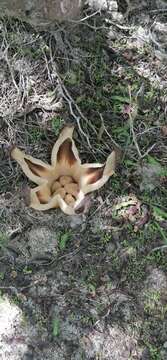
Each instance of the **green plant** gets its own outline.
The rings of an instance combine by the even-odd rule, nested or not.
[[[23,268],[23,273],[26,274],[31,274],[32,273],[32,269],[27,266],[25,266],[24,270]]]
[[[58,241],[59,242],[59,246],[60,250],[64,250],[68,242],[70,241],[71,237],[71,233],[72,232],[68,231],[64,233],[60,233]]]
[[[155,216],[156,220],[161,220],[159,221],[167,220],[167,212],[166,212],[158,207],[157,206],[153,206],[153,215]]]
[[[109,243],[112,239],[112,238],[111,234],[107,234],[107,233],[103,235],[102,239],[102,243],[105,244]]]
[[[52,129],[54,133],[56,136],[58,135],[63,122],[63,119],[60,117],[56,116],[51,119]]]
[[[7,234],[6,234],[2,232],[0,232],[0,249],[3,249],[7,246],[8,238]]]
[[[4,278],[5,274],[2,272],[0,272],[0,280],[4,280]]]
[[[39,128],[33,128],[31,129],[30,129],[29,133],[28,133],[30,141],[30,142],[34,143],[38,142],[41,138],[42,134]]]
[[[145,344],[149,350],[150,354],[150,359],[153,360],[162,360],[161,353],[160,355],[160,350],[155,346],[147,342]]]
[[[60,322],[58,318],[54,318],[56,319],[53,319],[52,328],[53,335],[54,337],[58,337],[60,333]]]
[[[155,290],[151,290],[153,291],[149,291],[146,293],[145,294],[144,309],[146,313],[151,315],[154,310],[158,307],[160,299],[160,292]]]

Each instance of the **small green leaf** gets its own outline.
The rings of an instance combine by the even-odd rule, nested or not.
[[[96,286],[95,288],[94,284],[89,283],[88,286],[88,290],[93,293],[97,292],[96,291]]]
[[[59,245],[60,250],[64,250],[68,241],[69,241],[71,237],[71,233],[69,232],[67,232],[65,233],[60,236]]]
[[[125,97],[117,95],[114,95],[110,97],[112,98],[110,99],[115,100],[122,103],[130,103],[130,98],[129,97]]]
[[[137,164],[135,162],[129,159],[127,159],[124,161],[126,167],[127,166],[134,166]]]
[[[149,164],[152,165],[160,165],[160,164],[156,159],[149,155],[148,155],[147,159]]]
[[[153,207],[154,215],[157,221],[158,219],[161,220],[165,220],[163,219],[167,220],[167,213],[158,207],[155,206]]]
[[[8,237],[4,232],[3,234],[0,230],[0,248],[4,248],[6,245],[7,247]]]
[[[67,84],[74,85],[77,83],[77,74],[71,71],[67,73],[67,76],[66,81],[69,83]]]
[[[53,336],[55,337],[59,336],[60,332],[60,323],[59,319],[54,319],[53,322]]]
[[[31,269],[26,266],[23,270],[23,273],[26,274],[31,274],[32,273],[32,269]]]
[[[157,167],[157,175],[162,176],[167,176],[167,171],[165,167],[161,166],[161,165],[156,159],[149,155],[148,155],[147,159],[149,164],[155,167]]]
[[[5,274],[2,272],[0,272],[0,280],[4,280],[4,278]]]

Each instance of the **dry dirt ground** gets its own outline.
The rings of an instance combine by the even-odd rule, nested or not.
[[[90,17],[91,13],[87,8],[83,14],[85,20],[56,27],[47,32],[37,31],[24,23],[3,19],[0,23],[0,164],[0,320],[0,358],[4,360],[82,360],[122,360],[139,359],[167,360],[167,354],[167,204],[167,135],[166,106],[167,94],[166,13],[152,7],[129,9],[120,2],[118,10],[113,15],[102,12]],[[25,203],[25,185],[30,184],[17,164],[9,158],[9,145],[16,144],[28,153],[49,162],[52,147],[62,126],[69,121],[76,125],[75,140],[83,161],[104,161],[116,143],[123,150],[123,157],[116,173],[102,189],[91,195],[91,206],[88,212],[79,216],[69,217],[57,210],[41,213],[27,207]]]

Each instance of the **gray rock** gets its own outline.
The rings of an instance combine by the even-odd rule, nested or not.
[[[145,284],[145,288],[149,290],[149,289],[161,292],[162,291],[166,289],[167,289],[167,278],[165,274],[162,270],[158,269],[155,268],[150,271],[150,273],[147,278]]]
[[[48,255],[52,255],[57,253],[58,241],[57,242],[56,232],[53,231],[46,227],[38,227],[36,228],[31,230],[28,235],[28,244],[30,253],[33,258]]]
[[[141,167],[139,167],[136,173],[136,174],[141,176],[140,190],[143,191],[150,191],[154,190],[158,185],[159,187],[159,182],[160,174],[162,173],[162,169],[161,165],[157,164],[146,164]]]
[[[141,351],[137,347],[137,341],[133,338],[128,335],[119,328],[120,327],[114,326],[116,327],[108,327],[107,331],[101,332],[96,331],[92,330],[88,333],[86,337],[83,336],[82,341],[81,339],[82,345],[85,351],[86,357],[85,359],[89,359],[96,358],[97,355],[104,360],[124,360],[136,358],[139,359],[141,355]]]
[[[165,274],[162,270],[158,269],[154,268],[156,269],[148,269],[148,275],[145,281],[145,283],[142,289],[138,298],[138,299],[145,311],[151,315],[152,316],[156,316],[157,312],[159,314],[162,310],[164,306],[164,297],[166,300],[167,288],[167,278]],[[163,332],[161,336],[162,338],[163,334]],[[164,342],[166,338],[165,336],[164,340]],[[165,327],[165,322],[164,325]],[[164,332],[165,334],[165,329]]]
[[[84,218],[84,216],[82,215],[75,215],[73,216],[69,216],[67,219],[67,220],[69,224],[72,229],[75,229],[79,227],[81,228],[83,224]]]
[[[107,0],[89,0],[87,1],[89,5],[89,6],[96,10],[107,10],[111,12],[114,11],[114,12],[118,10],[118,6],[117,1]]]
[[[124,19],[122,14],[120,12],[114,11],[113,11],[111,15],[112,15],[112,19],[116,22],[120,22],[119,23],[123,22]]]
[[[21,309],[17,305],[13,303],[6,297],[1,297],[0,306],[0,325],[1,323],[0,330],[0,358],[4,360],[19,360],[24,359],[24,356],[27,352],[29,343],[31,338],[36,336],[36,329],[31,327],[25,320],[24,314],[23,314]]]
[[[60,1],[54,0],[30,0],[26,1],[18,0],[2,0],[0,3],[0,9],[1,15],[4,15],[16,17],[24,21],[26,21],[36,26],[47,27],[53,23],[71,19],[75,19],[79,15],[81,6],[81,0],[58,0]]]

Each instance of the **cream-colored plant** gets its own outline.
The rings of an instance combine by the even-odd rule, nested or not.
[[[72,137],[73,133],[74,127],[70,126],[66,126],[60,134],[52,150],[51,159],[51,165],[43,163],[44,162],[26,154],[16,147],[11,150],[11,157],[17,161],[28,178],[38,186],[30,190],[30,207],[42,211],[54,208],[60,207],[64,213],[71,215],[75,214],[75,210],[83,200],[86,194],[98,189],[103,186],[114,172],[115,168],[115,159],[116,155],[114,150],[108,157],[105,164],[91,163],[82,164],[76,146]]]

